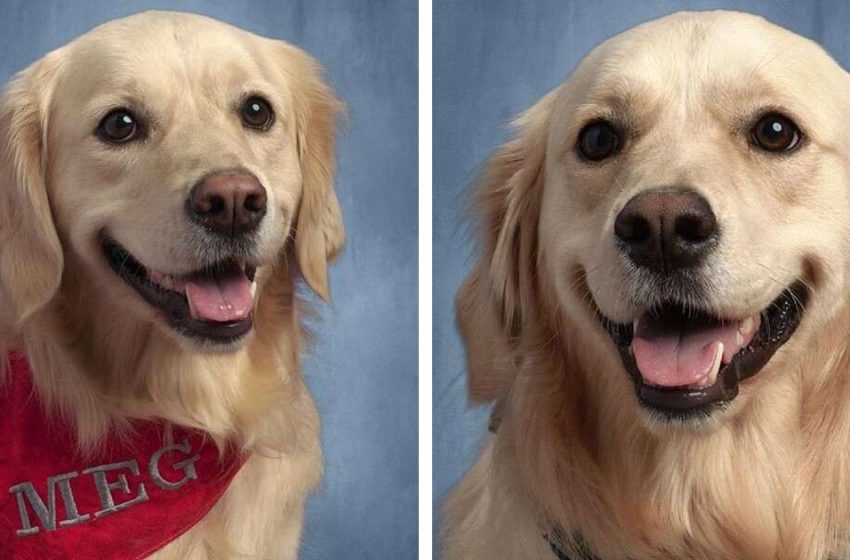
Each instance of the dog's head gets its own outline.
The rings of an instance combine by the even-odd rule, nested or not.
[[[726,12],[677,14],[637,27],[593,49],[567,82],[548,95],[518,120],[518,136],[492,159],[483,177],[480,196],[485,231],[484,256],[459,295],[460,322],[469,348],[472,388],[485,397],[497,395],[521,357],[517,341],[552,316],[552,328],[579,332],[583,347],[571,350],[594,357],[583,368],[610,383],[633,386],[636,404],[652,420],[707,418],[733,414],[780,368],[773,367],[805,349],[802,341],[817,335],[845,302],[850,251],[850,191],[847,180],[847,75],[818,45],[756,17]],[[552,338],[540,340],[533,353],[552,345]],[[494,367],[494,357],[502,359],[503,367]]]
[[[8,85],[0,110],[0,134],[3,146],[0,185],[0,291],[10,320],[21,323],[52,300],[61,286],[64,266],[79,264],[100,295],[127,309],[128,320],[151,321],[189,347],[235,349],[252,327],[253,307],[263,283],[291,243],[303,279],[323,298],[328,299],[327,261],[340,250],[344,237],[340,209],[333,187],[335,122],[342,107],[320,76],[316,62],[303,51],[283,42],[266,39],[204,17],[183,14],[150,12],[106,23],[33,64]]]

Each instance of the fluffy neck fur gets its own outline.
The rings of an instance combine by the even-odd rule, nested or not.
[[[846,340],[850,320],[846,310],[816,336],[794,341],[804,358],[793,361],[782,352],[750,383],[755,393],[740,414],[709,431],[663,430],[653,434],[638,418],[631,385],[613,360],[600,365],[594,342],[573,326],[562,327],[559,345],[543,343],[553,339],[552,331],[524,335],[519,351],[524,361],[505,400],[505,415],[494,445],[502,485],[515,485],[536,508],[535,515],[560,528],[565,535],[579,534],[602,559],[722,558],[822,560],[846,550],[846,534],[850,519],[850,381],[845,377],[850,365]]]
[[[93,451],[112,428],[122,429],[128,419],[154,417],[207,432],[219,445],[229,439],[251,450],[278,453],[310,445],[300,424],[314,416],[312,403],[298,372],[299,350],[303,333],[298,321],[298,302],[294,294],[293,266],[282,261],[270,270],[255,310],[255,328],[246,344],[237,352],[224,354],[200,353],[187,350],[152,325],[128,319],[127,311],[104,295],[103,281],[83,273],[83,266],[67,265],[59,295],[4,344],[22,349],[30,361],[37,390],[47,408],[58,408],[77,429],[81,451]]]

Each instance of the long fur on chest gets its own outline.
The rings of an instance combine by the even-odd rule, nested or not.
[[[630,382],[601,374],[600,368],[618,366],[594,357],[594,346],[573,331],[565,345],[536,345],[537,351],[527,353],[501,405],[503,418],[495,435],[491,435],[477,465],[464,478],[446,505],[446,558],[484,559],[500,552],[503,558],[555,558],[543,537],[554,528],[562,535],[579,535],[600,559],[745,558],[755,560],[824,560],[847,552],[846,528],[850,525],[850,389],[846,373],[850,367],[844,344],[847,318],[840,318],[819,338],[797,342],[805,355],[781,355],[754,388],[758,393],[745,410],[719,426],[684,430],[660,426],[650,431],[638,417]]]

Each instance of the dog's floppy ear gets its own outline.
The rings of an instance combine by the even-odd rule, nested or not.
[[[509,383],[518,358],[512,350],[526,323],[533,318],[536,297],[535,277],[538,257],[537,238],[538,218],[547,139],[547,123],[554,94],[549,94],[515,121],[516,136],[490,158],[477,184],[475,204],[480,220],[481,234],[478,261],[460,289],[457,299],[458,324],[466,346],[471,399],[480,401],[491,400],[501,396]]]
[[[298,264],[305,281],[325,301],[331,300],[327,274],[327,263],[339,253],[345,240],[345,235],[340,206],[334,188],[335,158],[335,140],[338,122],[344,107],[321,77],[321,70],[317,62],[306,53],[290,45],[283,43],[284,69],[293,94],[299,155],[303,180],[303,191],[295,229],[295,247]]]
[[[7,319],[19,324],[46,304],[56,292],[60,284],[63,265],[63,253],[52,218],[46,183],[46,146],[49,106],[58,65],[59,54],[54,52],[34,64],[19,74],[9,83],[0,102],[0,301],[10,315]]]

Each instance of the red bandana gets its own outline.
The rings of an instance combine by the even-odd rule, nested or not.
[[[17,560],[90,558],[104,560],[140,559],[163,547],[195,525],[213,506],[222,495],[244,462],[240,454],[229,452],[220,458],[217,448],[199,432],[174,427],[168,439],[164,425],[156,422],[138,422],[132,438],[109,437],[100,452],[95,457],[82,459],[76,451],[74,433],[56,417],[46,416],[32,389],[31,373],[27,361],[20,354],[11,354],[11,374],[0,391],[0,528],[0,558],[13,558]]]

